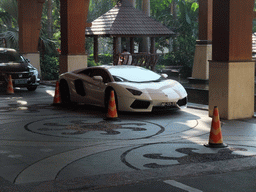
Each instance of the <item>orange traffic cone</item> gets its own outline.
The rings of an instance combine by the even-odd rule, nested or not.
[[[110,93],[110,96],[108,108],[107,118],[104,120],[116,120],[118,116],[117,113],[115,98],[115,95],[113,89]]]
[[[205,144],[206,147],[217,148],[222,148],[227,147],[227,145],[223,143],[223,140],[221,130],[221,125],[218,111],[218,107],[216,106],[215,105],[213,113],[213,117],[211,125],[211,129],[209,138],[209,142],[206,146]]]
[[[59,88],[59,82],[57,81],[56,83],[55,94],[53,102],[53,104],[60,104],[61,102],[61,100]]]
[[[12,84],[12,79],[11,75],[9,75],[8,80],[7,90],[7,94],[14,94],[13,83]]]

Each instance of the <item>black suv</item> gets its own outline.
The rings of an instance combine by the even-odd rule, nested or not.
[[[36,68],[31,65],[29,60],[20,55],[16,50],[7,48],[0,48],[0,86],[3,87],[7,87],[8,79],[9,75],[11,75],[13,82],[13,86],[16,87],[25,87],[30,91],[32,91],[37,90],[36,89],[39,84],[40,80],[38,77],[38,72]]]

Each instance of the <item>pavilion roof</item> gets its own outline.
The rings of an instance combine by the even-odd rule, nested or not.
[[[121,4],[118,4],[113,8],[98,18],[93,21],[91,27],[87,27],[85,34],[87,36],[123,36],[130,37],[149,36],[153,37],[158,36],[169,36],[174,35],[174,32],[159,22],[146,15],[141,11],[135,8],[127,1],[126,1]]]

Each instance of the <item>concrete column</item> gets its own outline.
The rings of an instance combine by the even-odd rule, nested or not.
[[[117,54],[121,52],[118,51],[118,38],[120,37],[113,37],[113,65],[117,65],[118,60],[117,55]]]
[[[60,73],[62,73],[75,70],[75,69],[87,67],[87,56],[85,52],[85,29],[87,25],[87,16],[89,5],[89,0],[75,0],[77,1],[69,0],[61,0],[61,11],[60,9],[61,17],[61,44],[60,67]]]
[[[30,59],[31,63],[34,67],[36,67],[39,72],[39,75],[41,75],[40,62],[40,56],[38,50],[38,43],[41,26],[41,19],[44,0],[37,0],[33,1],[29,0],[18,0],[18,12],[19,16],[18,20],[19,28],[19,45],[20,53],[27,58]]]
[[[126,49],[129,51],[127,52],[134,53],[134,38],[126,38]],[[135,7],[136,1],[137,0],[126,0],[130,2],[133,7]]]
[[[148,16],[150,16],[150,0],[143,0],[142,5],[142,10],[144,13],[145,14]],[[149,50],[149,37],[143,37],[142,46],[142,50],[143,52],[147,52],[148,54]]]
[[[150,41],[151,40],[150,52],[151,54],[155,54],[156,53],[155,46],[155,37],[151,37]]]
[[[214,106],[218,106],[220,117],[226,119],[230,119],[251,118],[254,114],[254,80],[255,62],[252,61],[252,35],[251,37],[253,14],[254,0],[249,0],[239,1],[229,0],[225,1],[221,0],[213,0],[213,32],[212,61],[210,62],[209,81],[209,115],[212,116]]]
[[[203,82],[207,82],[209,78],[209,60],[213,59],[212,58],[212,44],[210,43],[201,43],[199,42],[201,41],[197,42],[195,51],[193,67],[192,72],[192,78],[188,78],[191,80],[193,80]]]
[[[117,49],[118,53],[121,53],[122,51],[122,41],[121,37],[117,37]]]
[[[208,61],[212,59],[212,6],[213,0],[199,0],[199,39],[197,42],[195,52],[193,68],[192,73],[192,79],[201,80],[208,80],[209,78],[209,63]]]
[[[131,37],[130,40],[130,53],[133,54],[134,54],[134,37]]]
[[[98,36],[94,36],[94,60],[97,64],[99,60],[98,59]]]

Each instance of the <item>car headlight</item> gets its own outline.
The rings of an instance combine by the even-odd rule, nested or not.
[[[140,96],[142,93],[142,92],[137,90],[126,88],[129,92],[136,96]]]
[[[29,71],[29,75],[31,76],[34,75],[34,71]]]
[[[34,75],[38,76],[36,75],[38,74],[36,69],[32,68],[31,69],[30,67],[29,72],[31,76]]]

